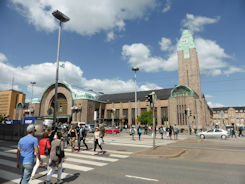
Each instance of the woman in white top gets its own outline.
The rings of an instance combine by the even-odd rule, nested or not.
[[[96,131],[94,133],[94,151],[96,151],[97,145],[98,145],[101,150],[102,152],[103,150],[100,143],[99,142],[100,136],[100,132],[98,127],[96,127]]]

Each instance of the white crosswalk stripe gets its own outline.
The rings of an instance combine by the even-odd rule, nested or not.
[[[117,162],[120,159],[127,158],[133,152],[128,152],[111,150],[107,150],[105,155],[101,154],[99,156],[97,152],[89,151],[82,151],[78,153],[69,151],[72,149],[65,149],[65,160],[62,166],[65,170],[65,172],[62,172],[62,179],[68,178],[74,175],[67,173],[71,170],[75,171],[86,172],[93,170],[96,167],[102,167],[107,165],[113,162]],[[20,172],[16,168],[16,158],[17,146],[11,146],[6,147],[2,146],[0,148],[0,165],[5,167],[15,168],[10,171],[5,171],[0,168],[0,172],[1,174],[0,178],[10,181],[14,183],[19,183],[21,178]],[[29,184],[34,184],[41,183],[46,179],[45,175],[47,174],[47,170],[43,171],[43,169],[38,169],[36,175],[38,175],[38,179],[33,179]],[[57,178],[57,172],[52,175],[53,178]]]

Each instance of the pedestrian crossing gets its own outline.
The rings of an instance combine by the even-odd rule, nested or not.
[[[93,170],[97,168],[103,167],[108,165],[111,163],[116,162],[122,159],[128,158],[132,152],[128,152],[111,150],[106,150],[106,154],[99,154],[96,152],[91,151],[71,152],[71,149],[65,149],[65,156],[64,161],[62,165],[63,169],[62,175],[62,179],[67,179],[65,178],[73,177],[73,173],[82,172],[88,172]],[[8,181],[8,183],[19,183],[21,178],[20,170],[16,168],[16,158],[17,146],[13,146],[9,145],[10,146],[0,146],[0,178]],[[46,178],[47,170],[44,170],[44,168],[39,168],[33,180],[31,180],[30,184],[34,184],[43,183]],[[55,181],[57,177],[57,173],[56,172],[52,177]],[[8,169],[2,169],[4,168],[10,168]]]

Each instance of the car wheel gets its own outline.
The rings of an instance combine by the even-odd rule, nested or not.
[[[222,135],[221,138],[222,140],[226,140],[227,137],[224,135]]]
[[[205,137],[202,133],[200,136],[201,139],[205,139]]]

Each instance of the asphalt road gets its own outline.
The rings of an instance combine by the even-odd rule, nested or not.
[[[174,159],[158,158],[147,158],[131,156],[127,158],[120,159],[116,162],[112,162],[102,167],[95,167],[92,171],[82,172],[67,169],[63,171],[71,175],[64,179],[64,183],[85,184],[125,184],[123,183],[132,184],[156,183],[163,184],[245,184],[245,177],[244,173],[245,169],[245,161],[244,157],[245,153],[245,138],[241,139],[230,139],[225,141],[221,140],[205,140],[201,142],[195,142],[182,141],[170,144],[169,146],[180,146],[187,149],[186,153],[179,157]],[[131,151],[135,152],[144,148],[115,145],[104,145],[104,148],[117,151]],[[0,165],[0,169],[15,172],[16,169],[6,166]],[[37,175],[37,178],[41,180],[45,180],[45,175]],[[7,181],[0,179],[0,184]],[[6,159],[14,161],[14,159],[10,159],[6,157]],[[5,157],[0,157],[1,159],[5,159]],[[6,182],[9,184],[12,182]]]

